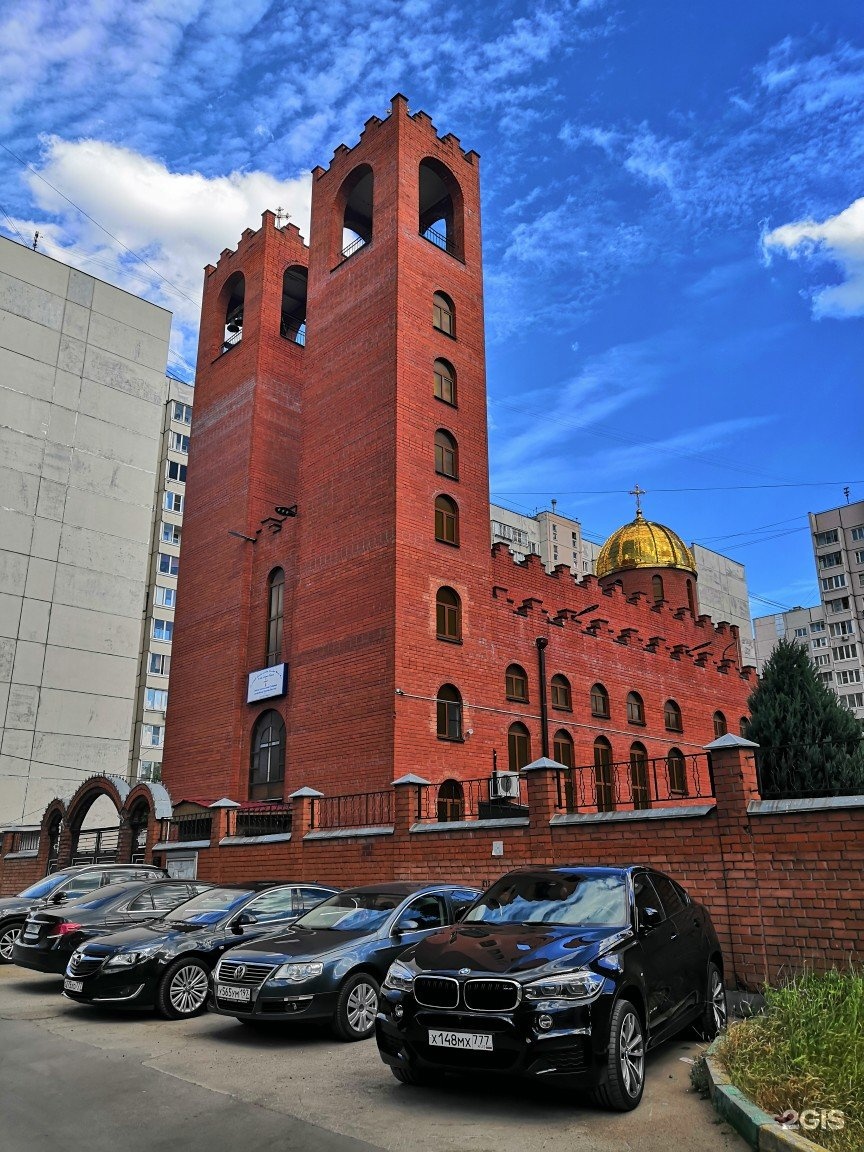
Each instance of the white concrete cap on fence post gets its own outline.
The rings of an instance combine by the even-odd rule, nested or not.
[[[209,809],[238,809],[242,807],[241,804],[228,798],[223,797],[209,805]]]
[[[289,799],[302,798],[323,798],[325,794],[310,787],[303,787],[290,794]]]
[[[527,772],[543,769],[550,769],[558,771],[567,771],[566,765],[544,756],[524,766],[520,771]]]
[[[429,785],[431,782],[413,773],[408,773],[392,782],[392,786],[395,787],[401,785],[415,784],[416,785]]]
[[[730,733],[728,733],[704,746],[704,750],[709,752],[735,748],[748,749],[758,749],[760,745],[741,736]]]

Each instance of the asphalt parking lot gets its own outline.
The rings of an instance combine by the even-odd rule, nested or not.
[[[0,1142],[5,1152],[46,1152],[81,1147],[90,1152],[169,1152],[220,1152],[224,1150],[300,1152],[363,1152],[367,1150],[442,1152],[533,1152],[550,1148],[570,1152],[730,1152],[743,1152],[747,1147],[689,1087],[689,1063],[705,1046],[688,1039],[670,1042],[649,1058],[644,1101],[634,1113],[610,1115],[547,1085],[449,1080],[443,1090],[399,1086],[379,1059],[374,1041],[343,1045],[321,1029],[279,1027],[265,1036],[215,1014],[170,1024],[147,1015],[113,1013],[72,1004],[59,995],[59,980],[7,965],[0,970]]]

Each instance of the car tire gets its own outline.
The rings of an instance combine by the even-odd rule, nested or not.
[[[406,1067],[398,1067],[390,1066],[390,1070],[395,1079],[402,1084],[410,1086],[428,1086],[440,1083],[442,1078],[441,1074],[430,1071],[418,1069],[410,1066]]]
[[[705,997],[703,1011],[697,1025],[698,1032],[704,1040],[712,1040],[726,1028],[728,1020],[728,1013],[725,990],[721,973],[715,962],[710,962],[708,966]]]
[[[0,932],[0,964],[5,964],[12,963],[12,949],[19,936],[23,926],[23,922],[12,922],[4,925]]]
[[[369,1038],[374,1033],[379,997],[379,984],[369,973],[361,972],[348,978],[340,988],[332,1024],[333,1033],[341,1040],[352,1042]]]
[[[190,1018],[203,1012],[206,1008],[209,991],[209,972],[203,963],[194,958],[179,958],[171,964],[165,973],[159,985],[156,1001],[159,1014],[166,1019],[177,1019]]]
[[[633,1110],[640,1103],[644,1089],[645,1049],[644,1031],[638,1011],[629,1000],[621,999],[614,1006],[610,1020],[610,1033],[607,1058],[607,1082],[593,1092],[596,1102],[608,1109],[621,1112]]]

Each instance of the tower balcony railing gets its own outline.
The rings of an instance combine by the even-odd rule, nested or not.
[[[223,354],[242,341],[242,328],[236,332],[228,334],[221,345],[220,354]]]
[[[281,337],[299,345],[304,348],[306,344],[306,326],[305,321],[299,324],[283,320],[280,325],[280,333]]]
[[[369,242],[365,238],[358,237],[341,250],[341,258],[343,262],[351,257]]]
[[[451,256],[458,257],[458,250],[453,240],[445,234],[441,232],[433,227],[429,227],[420,231],[420,235],[425,239]]]

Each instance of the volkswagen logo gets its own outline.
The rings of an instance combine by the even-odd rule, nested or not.
[[[463,967],[458,971],[458,975],[462,976],[466,976],[470,974],[471,970],[469,967]]]
[[[241,980],[245,976],[246,970],[246,966],[241,964],[236,967],[234,974],[234,978],[237,980]]]

